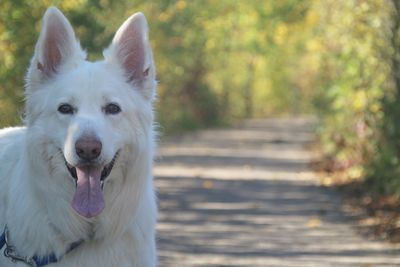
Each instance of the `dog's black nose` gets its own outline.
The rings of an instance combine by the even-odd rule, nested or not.
[[[79,157],[84,160],[93,160],[99,157],[100,154],[102,149],[102,144],[98,139],[94,138],[85,137],[83,138],[78,139],[75,145],[76,152]]]

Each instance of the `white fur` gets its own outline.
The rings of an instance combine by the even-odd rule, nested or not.
[[[59,256],[64,255],[59,263],[48,265],[56,267],[68,266],[97,267],[105,266],[150,267],[156,266],[155,232],[156,208],[152,177],[152,167],[154,144],[152,101],[155,93],[155,70],[147,36],[147,25],[145,17],[140,13],[133,15],[119,29],[112,43],[105,53],[105,60],[97,62],[87,62],[68,20],[55,8],[49,8],[44,17],[42,29],[27,76],[26,95],[26,126],[0,130],[0,226],[2,230],[6,223],[9,229],[11,242],[22,256],[45,255],[55,252]],[[96,217],[90,219],[79,216],[70,206],[75,189],[75,182],[66,168],[65,160],[72,164],[76,163],[77,157],[74,148],[75,141],[86,133],[94,134],[101,140],[103,149],[99,160],[105,164],[111,161],[116,152],[120,152],[113,169],[104,186],[105,210]],[[115,115],[105,114],[102,108],[111,102],[119,104],[123,112]],[[71,103],[78,111],[72,115],[60,114],[57,110],[61,103]],[[0,252],[0,266],[7,267],[27,266],[21,263],[13,263]],[[84,238],[84,243],[68,254],[63,255],[70,244]],[[144,59],[143,64],[123,64],[125,59],[130,56]],[[60,57],[45,52],[52,48]],[[131,71],[136,73],[135,79],[128,80]],[[56,34],[61,29],[65,34],[61,37]],[[130,44],[136,42],[136,46],[130,51]],[[119,37],[126,32],[125,38]],[[131,65],[135,69],[126,69]]]

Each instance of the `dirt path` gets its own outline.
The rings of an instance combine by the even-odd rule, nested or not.
[[[159,192],[160,212],[158,230],[160,267],[225,266],[244,266],[255,267],[288,266],[292,267],[313,266],[400,266],[400,248],[367,239],[358,235],[348,218],[341,210],[340,197],[333,192],[318,186],[318,181],[308,167],[308,163],[313,160],[313,155],[306,148],[313,140],[312,128],[314,123],[307,119],[272,119],[266,120],[250,121],[234,129],[202,131],[164,142],[160,149],[160,158],[155,167],[156,183]]]

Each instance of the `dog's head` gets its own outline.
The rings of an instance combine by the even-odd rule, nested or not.
[[[27,87],[26,122],[29,129],[37,133],[37,138],[45,148],[43,153],[47,159],[63,160],[64,172],[76,181],[76,188],[71,206],[81,215],[89,218],[99,214],[104,209],[104,201],[102,192],[103,182],[110,174],[121,150],[129,149],[133,146],[138,146],[149,137],[152,125],[152,102],[155,92],[155,71],[152,54],[148,40],[148,28],[145,16],[141,13],[136,13],[124,22],[115,35],[110,46],[104,52],[104,60],[97,62],[87,62],[85,53],[80,47],[70,23],[58,9],[51,7],[46,12],[43,19],[43,24],[27,76]]]

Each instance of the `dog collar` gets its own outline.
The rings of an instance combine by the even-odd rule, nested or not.
[[[31,257],[27,257],[21,256],[16,251],[15,247],[10,244],[9,235],[8,229],[6,224],[4,231],[0,237],[0,250],[5,246],[4,252],[4,256],[10,258],[12,262],[23,262],[31,267],[41,267],[45,266],[49,264],[58,262],[59,260],[54,253],[45,256],[41,256],[35,255]],[[83,243],[83,240],[79,240],[79,241],[72,243],[67,250],[64,255],[65,255],[73,250]]]

